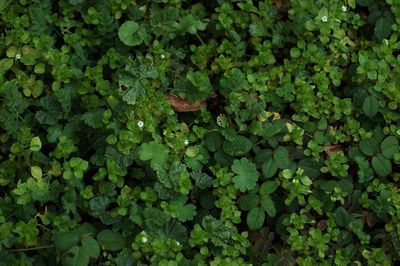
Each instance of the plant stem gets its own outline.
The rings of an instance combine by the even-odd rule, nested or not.
[[[18,252],[31,251],[36,250],[45,249],[53,247],[53,245],[45,245],[47,246],[43,246],[28,248],[15,249],[7,250],[10,252]]]

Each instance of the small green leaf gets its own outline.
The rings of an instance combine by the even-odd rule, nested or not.
[[[133,21],[127,21],[121,25],[118,32],[119,39],[126,45],[128,46],[132,46],[139,45],[142,41],[139,37],[135,35],[139,29],[139,24]]]
[[[265,214],[264,210],[258,207],[257,207],[253,209],[248,213],[246,220],[250,230],[257,230],[261,228],[264,223],[265,219]]]
[[[318,177],[321,174],[320,169],[323,165],[322,163],[310,158],[308,158],[306,159],[300,160],[298,164],[298,168],[300,168],[304,170],[304,175],[305,175],[312,178]]]
[[[233,179],[236,188],[237,188],[242,192],[243,192],[254,189],[256,187],[256,183],[259,177],[259,173],[257,172],[255,164],[251,162],[246,158],[242,158],[241,160],[234,160],[233,164],[232,165],[232,171],[237,174],[236,175]]]
[[[351,216],[344,207],[340,207],[336,209],[335,214],[335,218],[336,224],[343,227],[347,227],[350,223],[352,221],[352,217]]]
[[[124,239],[120,233],[114,232],[108,229],[106,229],[102,231],[97,235],[97,239],[99,243],[103,250],[113,251],[117,251],[123,249],[121,248],[125,245],[125,241]]]
[[[384,156],[389,159],[393,159],[394,153],[395,155],[398,151],[399,153],[399,143],[397,138],[393,136],[389,136],[385,138],[381,144],[381,151]]]
[[[38,180],[42,178],[42,169],[38,166],[33,166],[29,169],[31,170],[31,174],[34,178]]]
[[[39,151],[41,149],[42,145],[40,138],[38,136],[31,138],[30,146],[30,150],[33,151]]]
[[[375,97],[371,96],[368,96],[364,99],[363,103],[362,108],[367,117],[372,117],[376,115],[379,109],[379,103],[377,99]]]
[[[212,152],[219,150],[222,145],[222,138],[220,134],[217,132],[213,131],[205,135],[205,142],[208,149]]]
[[[381,154],[378,154],[372,158],[372,166],[374,170],[378,175],[383,177],[389,175],[392,171],[392,164],[390,160],[386,158]]]
[[[274,217],[276,214],[276,209],[274,203],[271,198],[270,195],[265,195],[261,197],[261,203],[263,207],[270,217]]]
[[[151,160],[151,165],[152,169],[162,167],[165,162],[167,159],[168,155],[168,151],[163,145],[158,143],[154,141],[150,141],[152,142],[142,144],[138,152],[140,160],[145,161]]]
[[[276,163],[275,159],[270,159],[266,161],[265,161],[263,165],[262,166],[262,171],[264,178],[269,178],[273,177],[276,173],[278,169],[277,162]]]

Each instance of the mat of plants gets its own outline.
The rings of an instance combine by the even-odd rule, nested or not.
[[[57,265],[76,266],[99,265],[133,266],[137,265],[185,266],[290,265],[395,265],[400,262],[400,110],[400,0],[394,0],[122,0],[0,0],[0,266],[34,266]]]

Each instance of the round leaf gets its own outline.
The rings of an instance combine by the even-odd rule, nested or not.
[[[379,147],[378,142],[374,139],[376,138],[367,138],[369,139],[364,139],[360,141],[359,146],[362,153],[368,156],[372,156],[373,155],[379,151]]]
[[[399,143],[397,138],[393,136],[387,136],[389,137],[385,138],[381,144],[381,151],[384,156],[389,159],[392,159],[395,153],[397,153],[399,150]]]
[[[270,178],[274,176],[278,169],[276,161],[273,159],[269,159],[271,160],[267,160],[262,166],[262,171],[264,178]]]
[[[376,21],[374,29],[374,34],[377,39],[381,41],[389,36],[391,32],[391,24],[392,24],[389,18],[383,17],[381,17]]]
[[[106,229],[102,231],[97,235],[97,239],[99,243],[102,247],[102,249],[110,251],[117,251],[121,249],[124,245],[124,238],[119,233],[111,231],[112,230]]]
[[[372,166],[374,170],[379,176],[384,176],[382,177],[389,175],[392,171],[392,165],[390,160],[386,158],[381,154],[378,154],[372,158]]]
[[[42,177],[42,169],[38,166],[32,166],[30,170],[31,170],[31,175],[36,179],[41,179]]]
[[[378,101],[375,97],[371,96],[367,96],[364,100],[363,103],[362,108],[364,112],[368,117],[372,117],[375,116],[379,109],[379,105]]]
[[[249,212],[246,220],[250,230],[256,230],[261,228],[264,223],[265,219],[265,214],[264,210],[258,207],[256,207]]]
[[[129,46],[133,46],[137,45],[141,43],[141,39],[140,42],[137,37],[136,38],[134,34],[139,30],[139,24],[133,21],[127,21],[120,26],[118,33],[118,35],[120,39],[125,45]]]
[[[254,208],[258,205],[258,195],[253,193],[249,193],[249,194],[244,195],[239,198],[239,208],[246,211],[250,210]]]
[[[40,138],[36,136],[31,139],[30,146],[30,150],[33,151],[39,151],[41,148],[42,144]]]

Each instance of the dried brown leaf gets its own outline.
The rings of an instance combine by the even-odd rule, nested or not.
[[[202,102],[198,101],[194,103],[191,103],[177,96],[176,96],[169,94],[165,94],[165,95],[171,104],[173,108],[176,112],[195,112],[199,110],[204,104],[205,106],[205,102]]]

